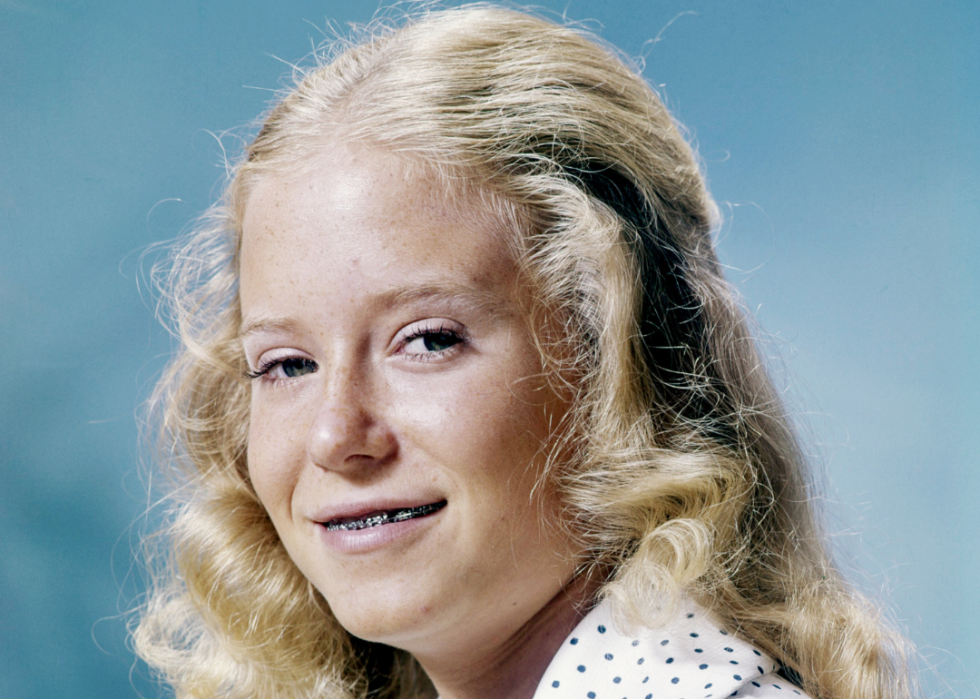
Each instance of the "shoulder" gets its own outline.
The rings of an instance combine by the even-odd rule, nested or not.
[[[777,675],[778,664],[764,653],[720,626],[703,610],[691,603],[670,625],[656,629],[639,629],[629,634],[621,632],[614,623],[609,603],[603,601],[585,617],[564,642],[543,676],[533,699],[719,699],[730,696],[760,699],[809,699],[800,689]]]

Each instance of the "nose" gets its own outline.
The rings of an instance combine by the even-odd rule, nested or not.
[[[327,389],[310,426],[307,438],[307,452],[312,462],[322,469],[346,473],[384,463],[393,457],[397,449],[395,437],[385,420],[369,407],[357,385],[352,382],[345,382],[341,387],[334,381],[333,386]]]

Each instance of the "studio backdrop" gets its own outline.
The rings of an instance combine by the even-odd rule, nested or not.
[[[550,18],[579,22],[635,59],[696,146],[724,218],[717,243],[728,274],[762,329],[763,346],[802,432],[822,488],[839,562],[861,588],[888,605],[935,671],[923,675],[927,688],[975,698],[980,681],[980,446],[980,288],[980,10],[974,1],[891,0],[796,2],[753,0],[544,0],[537,5]],[[226,159],[233,160],[296,63],[309,64],[312,48],[373,17],[375,1],[133,0],[0,0],[0,699],[100,699],[158,695],[126,642],[129,611],[139,604],[144,579],[134,554],[156,516],[147,493],[154,470],[142,432],[143,404],[175,344],[154,317],[155,296],[148,277],[160,243],[180,235],[220,193]]]

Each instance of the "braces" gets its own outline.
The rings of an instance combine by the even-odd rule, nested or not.
[[[350,530],[358,530],[395,522],[403,521],[417,517],[427,515],[440,509],[444,506],[445,502],[442,502],[399,510],[394,514],[385,512],[358,520],[343,523],[331,522],[325,524],[327,531]]]

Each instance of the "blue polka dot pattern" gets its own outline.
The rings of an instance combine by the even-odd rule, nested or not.
[[[690,602],[672,623],[653,630],[640,628],[623,631],[614,622],[610,601],[602,601],[580,622],[552,660],[535,693],[534,699],[636,699],[640,697],[663,699],[710,699],[734,696],[750,699],[772,699],[793,696],[810,699],[776,675],[778,664],[745,641],[723,628],[707,613]],[[793,689],[794,695],[788,693],[783,689]]]

